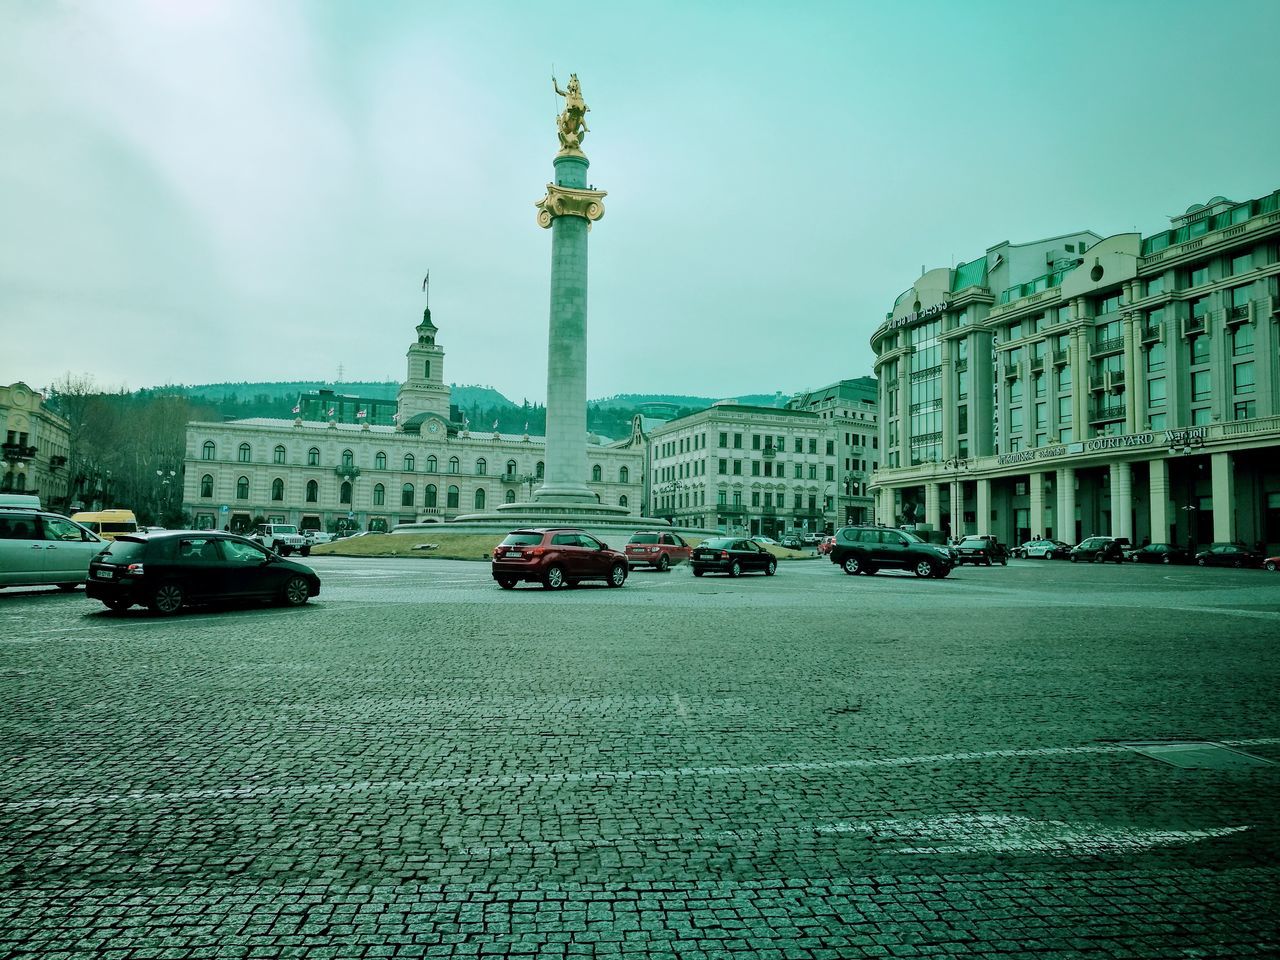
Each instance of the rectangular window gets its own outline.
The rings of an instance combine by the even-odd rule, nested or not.
[[[830,457],[835,455],[834,442],[833,440],[827,440],[825,448],[826,450],[826,456]]]
[[[1072,374],[1070,365],[1065,365],[1058,370],[1058,390],[1061,392],[1072,390]]]
[[[1208,297],[1201,297],[1190,301],[1190,315],[1193,320],[1202,320],[1208,315]]]
[[[1010,409],[1009,418],[1010,429],[1012,433],[1020,433],[1023,429],[1023,411],[1021,407],[1015,407]]]
[[[742,475],[742,461],[735,459],[733,462],[733,475]]]
[[[1230,289],[1230,305],[1235,309],[1247,308],[1248,304],[1251,299],[1252,289],[1252,284],[1244,284]]]
[[[727,458],[719,458],[718,463],[718,473],[721,475],[727,475]]]
[[[1115,312],[1125,303],[1124,298],[1122,293],[1117,293],[1097,299],[1095,309],[1095,316],[1099,316]]]
[[[794,479],[803,479],[803,465],[798,463],[794,464]]]
[[[772,492],[765,491],[764,494],[764,499],[763,506],[766,508],[772,508],[773,504],[773,496]],[[780,506],[784,505],[782,499],[782,495],[779,495]]]
[[[808,453],[812,455],[817,455],[817,442],[816,438],[808,438]]]
[[[773,477],[773,463],[767,460],[764,464],[764,475],[767,477]],[[780,463],[779,465],[780,469],[782,466]]]
[[[760,476],[760,466],[761,466],[759,461],[751,461],[751,472],[752,476]]]
[[[1047,404],[1038,402],[1035,406],[1035,425],[1036,429],[1044,429],[1047,425]]]
[[[1072,420],[1072,397],[1060,397],[1058,400],[1058,419],[1060,424],[1070,424]]]
[[[1022,327],[1021,322],[1017,322],[1010,325],[1008,332],[1008,340],[1012,341],[1020,339],[1022,335]]]
[[[1254,350],[1254,328],[1252,324],[1245,323],[1235,327],[1232,333],[1232,348],[1234,356],[1252,354]]]
[[[1191,424],[1194,426],[1209,425],[1212,420],[1211,409],[1207,406],[1196,408],[1191,409]]]
[[[728,444],[728,436],[727,432],[719,432],[719,448],[727,448]]]
[[[1167,421],[1167,417],[1165,413],[1154,413],[1149,416],[1149,425],[1151,430],[1162,430],[1166,428]]]
[[[968,431],[968,404],[961,404],[958,409],[957,414],[957,432],[960,434],[966,434]]]
[[[1071,307],[1068,305],[1058,307],[1057,312],[1057,323],[1064,323],[1070,321],[1071,317]]]
[[[1197,371],[1192,373],[1192,400],[1196,401],[1209,399],[1211,391],[1211,377],[1209,371]]]
[[[1152,296],[1163,292],[1165,288],[1165,278],[1163,274],[1149,279],[1145,282],[1144,289],[1144,296]]]
[[[1255,389],[1255,366],[1253,360],[1235,364],[1233,372],[1234,393],[1239,394],[1252,394]]]
[[[757,434],[752,434],[752,450],[761,450],[761,437]]]
[[[1023,391],[1021,379],[1013,379],[1009,385],[1009,398],[1012,403],[1020,402],[1023,397]]]
[[[1235,403],[1233,407],[1233,420],[1253,419],[1256,415],[1256,401],[1250,400]]]
[[[760,496],[761,496],[759,491],[753,491],[751,495],[751,506],[756,507],[760,507]]]
[[[742,433],[734,433],[733,438],[733,449],[742,449]]]
[[[817,480],[817,466],[814,464],[808,464],[808,478],[812,480]]]
[[[1244,253],[1232,258],[1230,262],[1230,274],[1233,276],[1239,276],[1252,270],[1252,250]]]
[[[1191,364],[1197,364],[1208,362],[1210,358],[1210,341],[1208,336],[1203,334],[1190,337],[1190,344]]]
[[[1147,352],[1146,363],[1146,368],[1148,372],[1158,372],[1164,370],[1166,365],[1166,349],[1163,343],[1157,342],[1152,344]]]
[[[1166,381],[1164,377],[1160,377],[1149,380],[1147,384],[1147,401],[1149,406],[1164,406],[1167,398],[1166,389]]]
[[[1188,286],[1195,287],[1209,283],[1209,264],[1206,262],[1194,265],[1189,269],[1189,275]]]
[[[1046,392],[1045,383],[1045,377],[1041,374],[1036,374],[1033,378],[1033,395],[1037,398],[1041,398],[1045,396]]]
[[[970,374],[968,370],[964,370],[957,374],[958,398],[962,400],[967,399],[969,394]]]
[[[828,465],[825,469],[826,477],[825,477],[827,481],[834,481],[834,466]]]

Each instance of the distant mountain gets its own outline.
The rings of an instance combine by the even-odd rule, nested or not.
[[[683,395],[661,394],[620,394],[590,402],[594,406],[604,409],[631,408],[650,403],[672,405],[676,407],[697,410],[704,409],[723,399],[732,399],[741,404],[771,407],[783,407],[792,395],[779,392],[771,395],[761,394],[746,394],[717,398]]]

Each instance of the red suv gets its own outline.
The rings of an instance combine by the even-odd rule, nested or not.
[[[584,580],[603,580],[611,587],[621,587],[626,580],[628,571],[627,558],[581,529],[562,527],[523,529],[511,532],[494,551],[492,557],[492,576],[503,589],[513,589],[518,582],[541,582],[546,589],[560,589]]]
[[[624,547],[626,558],[631,566],[649,566],[660,571],[667,571],[670,567],[689,560],[691,548],[681,537],[671,532],[659,531],[643,531],[635,533]]]

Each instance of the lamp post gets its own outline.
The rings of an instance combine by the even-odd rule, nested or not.
[[[943,461],[944,468],[950,471],[952,479],[950,483],[951,519],[949,535],[954,538],[959,534],[963,536],[963,509],[964,501],[962,487],[961,475],[971,469],[970,461],[968,457],[953,456]]]
[[[351,473],[343,473],[343,484],[348,485],[350,498],[347,504],[348,507],[347,516],[338,520],[338,529],[349,532],[354,529],[355,525],[354,496],[354,482],[355,476]]]
[[[157,495],[156,520],[161,521],[166,517],[170,503],[172,484],[177,475],[177,471],[173,469],[168,470],[156,469],[155,474],[157,478]]]

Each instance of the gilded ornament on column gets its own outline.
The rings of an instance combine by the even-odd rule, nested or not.
[[[562,187],[549,182],[546,186],[546,195],[534,205],[538,208],[537,221],[544,228],[549,228],[556,217],[563,216],[577,216],[585,219],[589,222],[601,219],[606,211],[602,201],[608,192],[598,190]]]

